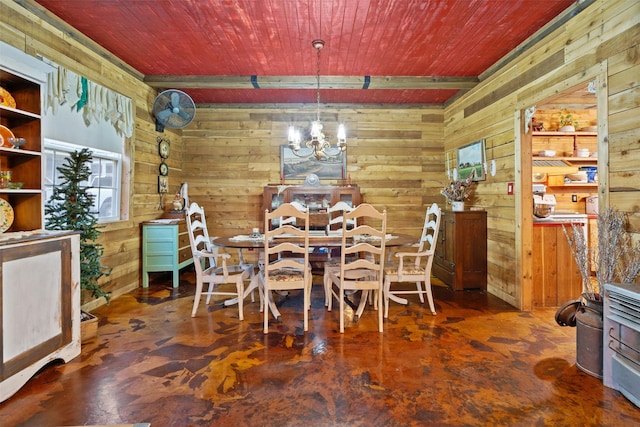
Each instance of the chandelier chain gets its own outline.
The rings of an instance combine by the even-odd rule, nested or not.
[[[320,118],[319,116],[320,114],[320,57],[321,53],[320,52],[320,48],[316,48],[317,52],[317,94],[316,98],[317,106],[317,119],[319,122]]]

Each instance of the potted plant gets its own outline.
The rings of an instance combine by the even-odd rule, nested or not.
[[[561,111],[560,116],[559,122],[560,126],[559,131],[564,132],[574,132],[578,127],[578,122],[574,119],[572,115],[569,111],[565,109]]]
[[[625,213],[609,208],[600,213],[598,217],[598,245],[589,246],[583,226],[575,223],[571,224],[572,233],[569,233],[563,224],[563,230],[581,275],[583,287],[580,299],[568,302],[561,307],[555,315],[559,325],[578,326],[576,343],[577,349],[577,365],[584,371],[600,378],[602,377],[602,335],[603,313],[602,309],[604,285],[612,283],[632,283],[640,275],[640,242],[634,241],[627,229],[628,219]],[[591,275],[592,265],[595,266],[595,277]],[[571,320],[566,320],[567,313]]]
[[[473,180],[475,174],[475,170],[472,171],[465,179],[452,181],[441,189],[441,194],[445,196],[448,203],[452,205],[452,209],[454,212],[459,211],[464,211],[464,202],[469,199],[473,191],[475,184]]]
[[[81,150],[73,152],[57,170],[60,176],[60,183],[54,188],[51,196],[45,206],[45,228],[52,230],[72,230],[80,232],[80,263],[81,289],[91,293],[92,297],[99,298],[104,297],[108,305],[110,297],[109,293],[102,289],[101,278],[110,274],[111,269],[102,265],[101,260],[104,250],[103,246],[97,241],[101,233],[96,215],[92,212],[93,200],[94,196],[90,194],[86,185],[91,174],[91,170],[88,165],[92,157],[92,153],[86,147]],[[93,315],[83,312],[81,320],[96,319]],[[81,330],[84,326],[86,322],[81,321]],[[89,326],[92,330],[95,326]],[[97,323],[95,327],[97,333]]]

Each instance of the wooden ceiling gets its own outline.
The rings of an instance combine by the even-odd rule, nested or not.
[[[189,93],[197,104],[235,103],[316,103],[316,52],[310,41],[320,38],[325,41],[320,60],[321,99],[323,103],[388,104],[443,104],[462,91],[468,90],[503,61],[510,52],[559,15],[569,16],[564,10],[572,8],[579,12],[581,2],[570,0],[35,0],[46,10],[37,10],[45,19],[50,12],[107,50],[141,74],[147,82],[158,89],[179,88]]]

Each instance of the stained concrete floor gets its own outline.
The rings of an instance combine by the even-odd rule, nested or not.
[[[619,393],[603,386],[601,381],[579,370],[575,364],[575,328],[557,326],[552,309],[522,312],[481,291],[454,292],[445,287],[434,286],[437,316],[414,298],[409,306],[391,305],[384,333],[378,333],[374,310],[369,306],[358,323],[352,323],[350,312],[344,335],[338,332],[338,311],[326,312],[321,286],[313,287],[309,332],[302,333],[302,296],[295,293],[279,301],[283,323],[271,323],[270,333],[264,336],[258,303],[245,302],[245,321],[239,321],[236,307],[200,304],[197,318],[190,318],[193,295],[193,271],[183,271],[179,289],[171,288],[169,275],[155,274],[150,287],[133,291],[94,311],[100,318],[97,338],[82,345],[82,354],[67,364],[49,364],[12,397],[0,405],[0,426],[63,426],[149,422],[152,427],[179,426],[470,426],[640,426],[640,410]]]

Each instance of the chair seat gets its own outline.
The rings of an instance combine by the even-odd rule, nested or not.
[[[421,267],[416,267],[412,265],[413,266],[408,266],[404,267],[402,271],[402,275],[424,275],[425,273],[425,269]],[[393,266],[395,267],[385,268],[385,274],[392,275],[398,275],[398,266]]]
[[[269,273],[269,277],[271,280],[280,282],[287,281],[299,281],[304,278],[304,274],[302,271],[294,270],[288,270],[282,269],[284,270],[276,270]]]

